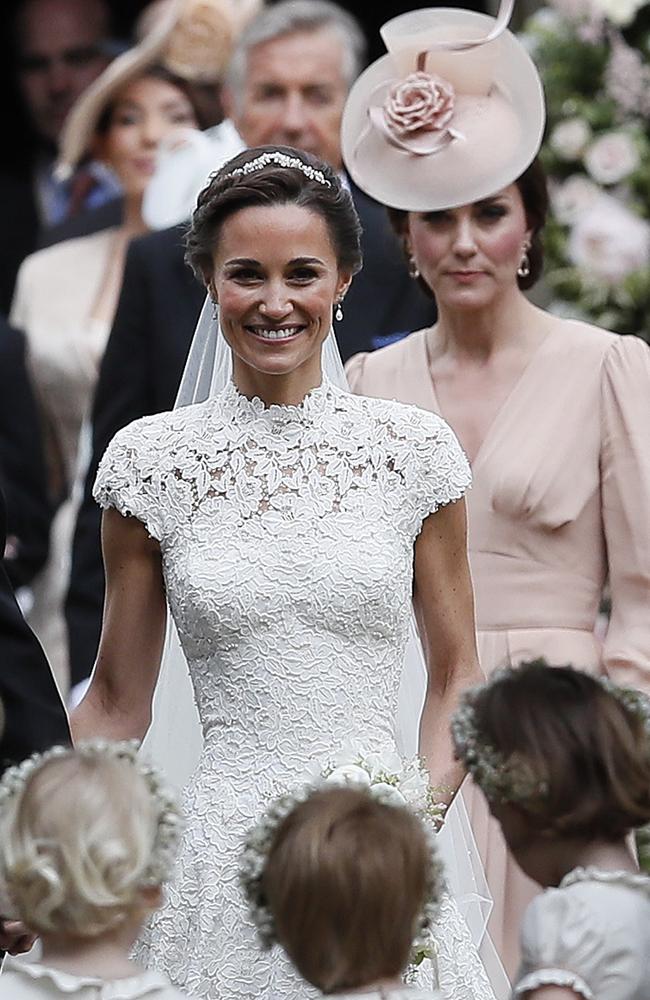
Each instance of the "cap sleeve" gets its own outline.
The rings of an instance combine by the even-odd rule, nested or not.
[[[411,406],[405,408],[408,412],[408,425],[401,428],[397,433],[399,444],[396,464],[405,481],[412,508],[414,536],[418,533],[424,520],[442,507],[463,497],[471,483],[471,473],[469,463],[453,431],[445,421],[434,413]]]
[[[648,445],[648,429],[650,425],[650,350],[644,341],[634,336],[618,337],[604,359],[601,384],[601,499],[612,602],[612,612],[603,654],[606,671],[618,682],[650,692],[650,620],[647,613],[647,600],[650,590],[650,452]]]
[[[527,994],[540,987],[552,985],[568,987],[585,1000],[597,1000],[593,987],[595,973],[606,935],[596,908],[591,911],[585,900],[577,894],[560,889],[547,891],[533,901],[527,909],[522,926],[522,964],[513,992],[514,998],[525,998]]]
[[[93,488],[93,496],[102,509],[113,508],[123,515],[137,518],[145,527],[150,536],[158,541],[162,540],[163,533],[162,514],[160,500],[163,475],[159,445],[159,435],[152,433],[153,427],[140,419],[120,430],[109,443],[99,465]]]

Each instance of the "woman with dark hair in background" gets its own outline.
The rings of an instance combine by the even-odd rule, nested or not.
[[[544,175],[535,158],[543,132],[543,99],[535,68],[515,38],[507,32],[472,50],[448,50],[449,39],[487,36],[495,21],[475,14],[427,11],[404,16],[388,25],[387,40],[406,65],[403,37],[416,37],[418,49],[427,49],[426,70],[397,82],[390,55],[369,68],[352,91],[344,120],[344,153],[348,169],[359,186],[390,207],[414,276],[436,297],[438,323],[376,353],[357,355],[347,366],[353,391],[413,403],[442,415],[456,431],[473,467],[473,489],[468,493],[469,552],[476,597],[480,663],[485,673],[526,656],[545,656],[552,662],[569,661],[590,672],[610,672],[616,680],[647,690],[650,686],[650,632],[646,605],[650,591],[650,458],[646,442],[650,417],[650,355],[644,342],[557,317],[532,305],[524,295],[542,269],[541,233],[548,204]],[[535,889],[510,860],[499,830],[480,798],[469,789],[466,797],[495,905],[489,929],[511,973],[515,970],[519,919]],[[611,586],[612,616],[604,645],[596,638],[595,625],[606,579]]]

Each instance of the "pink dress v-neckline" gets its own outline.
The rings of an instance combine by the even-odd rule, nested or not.
[[[525,398],[525,391],[527,383],[534,375],[537,363],[546,353],[550,342],[555,340],[549,332],[535,348],[522,371],[515,381],[490,423],[475,455],[472,459],[468,458],[474,476],[492,451],[498,441],[500,430],[505,429],[509,420],[509,412],[517,409],[517,402]],[[429,380],[431,399],[431,409],[443,418],[447,419],[437,396],[434,377],[431,372],[431,364],[429,346],[429,335],[422,338],[425,357],[426,369],[429,374]],[[459,438],[462,447],[463,441]]]

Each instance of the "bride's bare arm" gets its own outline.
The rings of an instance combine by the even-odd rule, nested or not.
[[[84,698],[70,718],[74,740],[98,737],[113,739],[143,738],[150,721],[152,699],[159,671],[166,625],[166,604],[159,546],[137,519],[123,516],[113,509],[107,509],[102,518],[102,544],[106,576],[106,594],[101,639],[90,686]]]
[[[445,506],[426,518],[415,546],[414,577],[414,606],[428,672],[428,684],[420,731],[420,751],[427,764],[432,784],[440,800],[449,802],[463,779],[463,769],[454,760],[449,727],[451,715],[457,706],[460,694],[467,687],[480,683],[484,679],[479,666],[476,645],[473,592],[467,556],[467,535],[465,500],[460,500]]]

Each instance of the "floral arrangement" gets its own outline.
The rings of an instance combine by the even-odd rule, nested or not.
[[[446,807],[444,803],[438,802],[421,758],[417,756],[404,760],[399,754],[389,751],[378,752],[368,751],[356,751],[350,747],[344,747],[323,770],[322,777],[326,783],[365,788],[374,796],[386,804],[408,807],[437,830],[442,824]]]
[[[636,333],[650,340],[650,2],[646,0],[552,0],[525,22],[522,38],[539,68],[547,99],[548,133],[541,157],[549,176],[552,213],[545,233],[546,279],[553,296],[552,312],[586,320],[621,333]]]
[[[397,808],[410,808],[423,822],[430,847],[430,862],[426,898],[411,951],[411,965],[406,978],[426,958],[435,959],[436,948],[431,928],[438,914],[439,902],[444,883],[442,866],[435,845],[435,831],[442,822],[445,806],[436,802],[421,760],[417,757],[404,762],[397,753],[360,752],[345,748],[305,785],[292,793],[282,795],[270,804],[263,816],[247,837],[240,863],[240,882],[263,949],[270,949],[276,941],[273,917],[267,903],[263,887],[264,869],[278,830],[289,814],[316,791],[331,785],[348,786],[364,791],[386,805]]]

